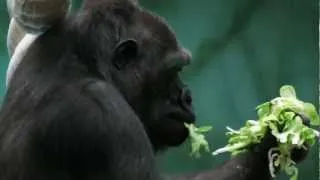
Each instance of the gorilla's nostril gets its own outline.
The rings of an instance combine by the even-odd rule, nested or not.
[[[191,92],[188,88],[184,88],[182,91],[181,98],[182,104],[186,106],[191,106],[192,102],[192,99]]]
[[[185,97],[185,101],[187,105],[191,105],[192,103],[192,99],[191,95],[192,94],[188,95]]]

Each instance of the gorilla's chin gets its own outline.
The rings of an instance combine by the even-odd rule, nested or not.
[[[180,145],[188,138],[189,134],[189,133],[184,123],[194,123],[194,116],[189,115],[189,117],[185,116],[179,116],[171,114],[170,114],[164,118],[160,119],[157,122],[150,130],[151,134],[149,134],[150,137],[154,147],[155,151],[159,151],[167,149],[169,147],[175,147]]]

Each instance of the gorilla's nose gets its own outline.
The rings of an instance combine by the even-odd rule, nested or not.
[[[185,86],[182,90],[180,97],[180,102],[182,107],[188,110],[190,110],[190,109],[192,106],[192,97],[190,89],[186,87]]]
[[[184,122],[190,123],[194,123],[196,119],[195,113],[194,113],[192,105],[192,97],[190,89],[186,87],[184,87],[181,92],[179,99],[179,104],[184,111]]]

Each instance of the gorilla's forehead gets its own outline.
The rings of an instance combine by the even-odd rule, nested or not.
[[[170,47],[176,49],[178,48],[178,44],[175,33],[165,20],[161,17],[150,12],[146,11],[142,11],[140,14],[139,18],[141,18],[141,22],[148,32],[149,35],[152,36],[152,39],[157,40],[165,45]]]

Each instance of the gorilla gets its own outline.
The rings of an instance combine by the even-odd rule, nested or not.
[[[157,154],[169,148],[181,145],[189,135],[183,123],[195,123],[195,116],[192,106],[192,97],[188,86],[183,83],[179,76],[180,72],[190,63],[191,55],[178,41],[174,33],[165,20],[139,6],[137,2],[126,0],[85,0],[80,10],[55,24],[35,39],[24,53],[20,62],[12,74],[0,113],[0,180],[163,180],[167,179],[178,180],[267,180],[272,178],[269,174],[267,152],[276,142],[271,136],[267,136],[261,144],[252,147],[248,153],[232,159],[214,170],[167,177],[162,175],[157,169],[155,159]],[[296,161],[302,160],[307,152],[297,151],[294,156]]]

